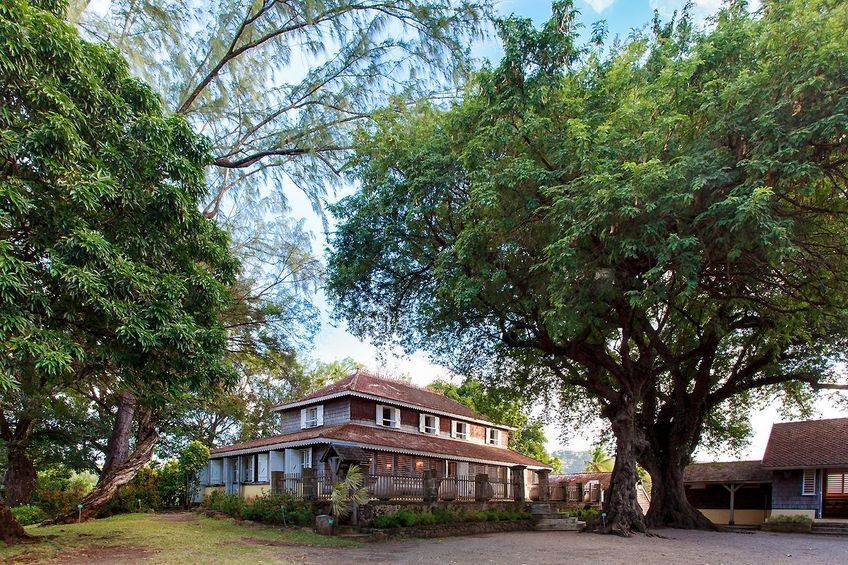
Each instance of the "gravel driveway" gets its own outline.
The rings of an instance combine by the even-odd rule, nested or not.
[[[848,537],[759,532],[747,533],[725,533],[666,530],[658,532],[662,537],[635,536],[630,538],[568,532],[518,532],[428,540],[411,540],[368,545],[360,549],[348,550],[288,549],[280,556],[281,560],[305,563],[352,563],[370,565],[404,563],[475,564],[521,564],[536,565],[570,563],[630,564],[634,563],[681,564],[807,564],[816,565],[848,563]]]

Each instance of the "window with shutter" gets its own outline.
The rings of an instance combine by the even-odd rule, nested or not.
[[[379,452],[375,454],[375,468],[376,474],[383,475],[391,475],[394,471],[394,458],[393,454]]]
[[[468,425],[467,423],[454,420],[452,423],[452,437],[464,440],[468,438]]]
[[[486,440],[487,444],[492,445],[496,445],[494,446],[500,445],[500,430],[493,428],[487,428],[486,433]]]
[[[386,427],[393,427],[395,428],[400,427],[400,410],[389,406],[377,405],[376,422],[378,425]]]
[[[422,414],[420,415],[419,430],[423,433],[435,435],[439,435],[439,418],[432,415]]]
[[[815,475],[816,473],[814,469],[808,469],[803,471],[802,488],[802,493],[800,494],[807,496],[816,494],[816,484]]]
[[[826,483],[826,493],[829,495],[843,495],[848,494],[848,473],[838,472],[828,472]]]
[[[317,427],[323,424],[323,405],[301,409],[301,429]]]

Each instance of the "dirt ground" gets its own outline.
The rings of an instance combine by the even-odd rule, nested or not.
[[[663,537],[648,538],[641,536],[626,539],[612,536],[566,532],[518,532],[434,540],[412,540],[368,545],[362,548],[340,550],[330,549],[286,548],[280,555],[281,562],[316,563],[354,563],[367,565],[421,563],[460,564],[525,564],[532,565],[589,563],[596,564],[764,564],[848,564],[848,538],[841,536],[824,536],[759,532],[747,533],[723,533],[668,530],[659,532]]]

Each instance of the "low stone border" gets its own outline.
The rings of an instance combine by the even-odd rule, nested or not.
[[[790,533],[810,533],[812,528],[812,523],[775,522],[773,523],[766,522],[760,527],[764,531]]]
[[[531,520],[513,520],[511,521],[473,522],[464,522],[417,526],[402,528],[381,529],[371,528],[370,532],[372,541],[384,541],[388,539],[407,538],[436,538],[516,531],[532,531],[535,523]]]

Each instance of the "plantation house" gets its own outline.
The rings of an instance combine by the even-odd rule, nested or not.
[[[356,464],[363,468],[372,498],[387,500],[518,500],[547,498],[549,466],[508,448],[510,427],[489,421],[469,408],[438,393],[403,382],[380,377],[361,370],[302,399],[277,407],[282,434],[213,449],[208,467],[202,475],[205,495],[217,489],[247,497],[286,492],[307,499],[328,498],[332,486],[348,466]]]

